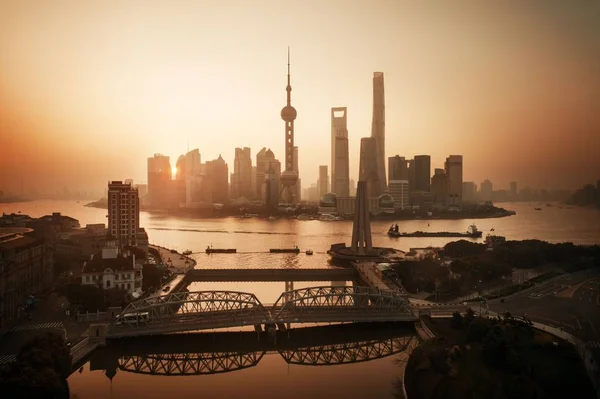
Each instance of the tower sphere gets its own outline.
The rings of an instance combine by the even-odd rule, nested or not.
[[[297,112],[294,107],[290,105],[286,105],[282,110],[281,112],[281,116],[284,121],[289,122],[293,121],[295,120],[297,116]]]

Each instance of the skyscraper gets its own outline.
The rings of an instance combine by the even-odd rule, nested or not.
[[[443,169],[436,168],[432,177],[431,182],[431,191],[433,195],[433,199],[435,204],[439,206],[445,206],[448,196],[448,179],[445,170]]]
[[[266,160],[265,163],[265,179],[263,183],[263,195],[262,197],[266,205],[271,208],[277,207],[280,199],[281,173],[281,163],[273,157]]]
[[[329,180],[328,173],[328,169],[327,165],[320,165],[319,168],[319,177],[317,187],[318,185],[318,197],[320,198],[325,194],[329,192],[328,182]]]
[[[111,235],[115,237],[120,247],[131,245],[137,245],[137,234],[139,230],[139,198],[137,189],[132,186],[131,182],[125,183],[121,181],[113,181],[108,183],[108,230]]]
[[[227,164],[221,156],[220,154],[217,159],[206,163],[207,175],[206,177],[208,181],[207,188],[212,194],[212,203],[218,203],[225,204],[229,203],[229,173]]]
[[[285,122],[285,170],[281,175],[282,193],[286,190],[285,198],[290,203],[295,204],[297,200],[296,195],[296,186],[298,179],[298,171],[294,169],[294,121],[297,116],[297,112],[291,104],[291,90],[292,92],[290,77],[290,62],[289,47],[288,49],[288,68],[286,92],[287,92],[287,103],[281,111],[281,117]]]
[[[193,203],[201,202],[201,186],[202,182],[201,169],[201,157],[198,149],[194,149],[186,153],[183,166],[184,170],[185,188],[185,200],[186,206],[190,206]],[[179,167],[177,171],[179,175]]]
[[[235,148],[234,167],[231,183],[231,197],[234,199],[242,197],[249,199],[253,197],[252,188],[252,175],[251,177],[252,170],[251,149],[247,147]]]
[[[341,197],[348,197],[350,193],[349,184],[349,148],[347,124],[347,107],[336,107],[331,109],[331,191]]]
[[[165,206],[168,202],[169,196],[170,184],[172,177],[172,172],[169,157],[159,154],[155,154],[154,156],[148,159],[147,167],[148,179],[148,191],[149,203],[153,206]]]
[[[266,163],[271,160],[275,159],[274,153],[269,149],[264,147],[257,153],[256,157],[257,161],[256,162],[256,197],[259,201],[264,198],[264,185],[266,178]]]
[[[385,167],[385,107],[384,84],[384,77],[383,72],[375,72],[373,76],[373,105],[372,128],[371,137],[376,140],[376,160],[378,180],[380,185],[379,192],[387,191]]]
[[[492,201],[493,191],[493,185],[491,181],[487,179],[481,183],[480,187],[481,193],[480,197],[482,201]]]
[[[511,182],[510,183],[510,191],[511,199],[513,199],[517,198],[518,193],[517,188],[517,182],[513,182],[515,181]]]
[[[379,179],[377,164],[377,140],[373,137],[368,137],[364,138],[361,138],[361,142],[359,166],[359,182],[365,182],[365,186],[367,197],[370,198],[378,197],[381,193],[381,187]]]
[[[418,155],[414,157],[415,179],[414,187],[415,191],[421,191],[430,192],[431,167],[431,159],[429,155]]]
[[[388,174],[389,180],[408,180],[408,176],[407,163],[405,158],[398,155],[396,155],[388,158]]]
[[[446,159],[445,166],[445,170],[448,180],[448,193],[449,197],[448,206],[460,206],[462,202],[462,193],[463,171],[463,159],[462,155],[451,155]]]

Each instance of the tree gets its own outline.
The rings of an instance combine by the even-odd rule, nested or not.
[[[44,335],[36,337],[25,345],[18,354],[16,362],[0,371],[0,392],[10,398],[68,398],[69,391],[66,379],[69,375],[71,370],[71,358],[69,350],[64,340],[60,335],[49,333]]]
[[[458,329],[462,328],[463,324],[463,319],[462,315],[458,312],[454,312],[452,315],[451,322],[450,320],[452,328]]]

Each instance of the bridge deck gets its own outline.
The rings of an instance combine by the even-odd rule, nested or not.
[[[187,272],[186,276],[187,282],[212,281],[210,282],[225,281],[235,282],[270,281],[353,281],[359,277],[358,272],[352,268],[342,268],[286,269],[268,268],[260,269],[256,268],[250,269],[237,269],[194,269]]]

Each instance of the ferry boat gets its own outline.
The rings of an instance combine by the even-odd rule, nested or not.
[[[269,249],[270,253],[294,253],[298,254],[300,251],[300,250],[297,246],[293,248],[281,248]]]
[[[387,233],[388,236],[396,238],[401,237],[459,237],[478,238],[482,237],[482,232],[478,230],[474,224],[470,225],[466,233],[456,232],[428,232],[418,231],[410,233],[404,232],[400,232],[397,224],[391,226]]]
[[[310,250],[306,250],[305,253],[307,255],[313,255],[313,251],[309,249]]]
[[[186,255],[191,255],[192,253],[192,251],[188,249],[188,250],[183,251],[183,253],[181,254],[188,256]]]

